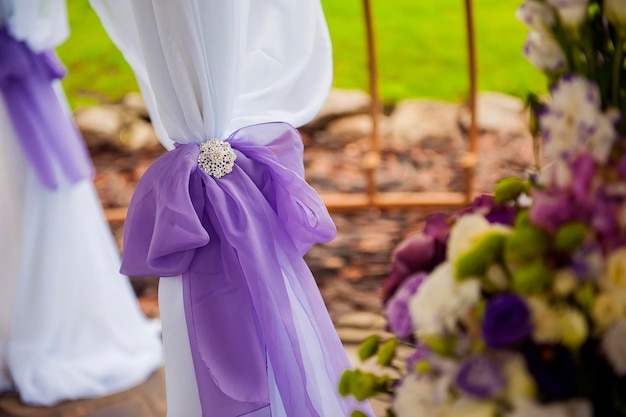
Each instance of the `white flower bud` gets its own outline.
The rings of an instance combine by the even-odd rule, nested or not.
[[[559,16],[562,23],[567,26],[577,28],[586,20],[589,0],[548,0],[548,4],[555,8]]]
[[[555,22],[554,10],[544,3],[536,0],[527,0],[516,10],[516,17],[531,29],[539,33],[545,34],[549,33],[550,29]]]
[[[566,59],[565,55],[559,45],[554,39],[547,35],[542,35],[537,32],[529,32],[526,44],[524,46],[524,54],[534,66],[543,71],[552,72],[558,72],[565,70]]]

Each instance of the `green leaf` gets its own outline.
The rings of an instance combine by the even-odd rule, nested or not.
[[[377,356],[378,363],[382,366],[389,366],[394,357],[396,353],[396,349],[398,345],[398,341],[396,338],[392,338],[383,343],[378,351]]]
[[[340,380],[338,386],[338,390],[339,394],[343,397],[347,397],[350,393],[350,386],[353,373],[353,371],[348,369],[349,370],[344,370],[340,378]]]
[[[376,393],[376,376],[371,373],[363,373],[357,370],[353,374],[350,380],[350,391],[355,398],[359,401],[363,401],[371,396]]]
[[[417,373],[426,374],[430,373],[433,369],[431,363],[426,360],[421,360],[417,362],[416,361],[414,368]]]
[[[376,390],[381,392],[385,392],[390,390],[391,389],[393,384],[393,380],[388,376],[386,375],[382,375],[384,376],[380,376],[376,377]]]
[[[523,210],[518,213],[516,217],[514,227],[517,228],[525,227],[529,226],[533,226],[530,220],[530,215],[528,211],[529,210]]]
[[[526,226],[514,229],[513,233],[507,238],[504,254],[504,259],[510,263],[516,263],[529,261],[537,258],[546,253],[549,248],[549,240],[547,234],[540,229],[533,226]]]
[[[358,355],[361,361],[365,361],[376,354],[380,341],[380,336],[376,335],[371,335],[364,340],[359,347],[358,351]]]
[[[356,410],[351,413],[350,417],[368,417],[365,413],[359,410]]]
[[[483,237],[473,248],[459,256],[455,263],[455,277],[458,281],[473,277],[479,277],[484,275],[489,265],[501,258],[502,250],[506,240],[506,236],[499,233],[490,233]]]
[[[429,336],[421,337],[421,341],[433,352],[439,355],[444,356],[449,356],[453,354],[456,343],[456,338],[452,336],[442,337]]]
[[[526,181],[519,178],[506,178],[499,181],[495,187],[494,200],[497,204],[502,204],[502,203],[516,200],[520,195],[528,189],[528,184]]]
[[[551,283],[552,271],[541,261],[535,261],[530,264],[525,265],[517,269],[513,274],[513,288],[515,292],[522,294],[531,294],[545,291]]]
[[[555,247],[560,250],[570,252],[581,246],[584,240],[588,230],[588,227],[583,223],[576,222],[563,225],[557,231],[554,240]]]

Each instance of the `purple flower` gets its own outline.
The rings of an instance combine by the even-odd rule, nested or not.
[[[426,277],[426,273],[421,272],[412,275],[403,282],[393,296],[388,300],[384,310],[390,328],[393,333],[401,339],[405,339],[410,337],[414,330],[412,320],[409,311],[408,303],[410,299],[417,291],[419,287]]]
[[[566,347],[559,345],[537,345],[533,343],[528,343],[523,346],[522,350],[528,370],[533,377],[537,385],[538,390],[546,401],[559,400],[571,397],[575,393],[576,373],[576,364],[572,354]]]
[[[578,204],[584,207],[590,207],[593,203],[591,193],[591,185],[596,173],[597,167],[596,163],[592,155],[586,153],[582,153],[575,158],[571,165],[572,172],[575,173],[572,180],[572,192]]]
[[[591,225],[598,235],[604,250],[607,251],[614,249],[621,244],[621,228],[619,220],[621,209],[623,202],[621,197],[610,196],[603,192],[598,192],[593,202],[594,204],[591,221]]]
[[[602,271],[603,267],[602,259],[600,249],[597,244],[585,244],[574,252],[572,254],[570,260],[570,266],[576,276],[581,279],[593,279],[599,277]]]
[[[415,234],[408,237],[397,246],[392,256],[392,269],[390,273],[383,283],[383,301],[386,303],[389,299],[397,290],[400,285],[413,273],[431,270],[436,248],[434,239],[430,236],[423,234]]]
[[[417,363],[421,361],[429,358],[431,354],[430,350],[423,344],[418,344],[415,350],[406,360],[408,371],[412,371]]]
[[[481,327],[483,338],[487,346],[494,349],[507,348],[520,343],[527,339],[531,333],[531,318],[530,311],[524,300],[516,295],[510,294],[506,294],[492,298],[487,305]]]
[[[517,214],[516,209],[512,206],[501,204],[496,204],[492,195],[483,194],[475,198],[471,205],[458,213],[458,216],[474,213],[483,215],[490,223],[498,223],[508,225],[513,225]]]
[[[537,192],[533,193],[533,204],[529,211],[530,220],[534,224],[548,231],[554,231],[564,224],[585,219],[585,210],[578,206],[573,196],[563,192],[559,193],[555,191],[549,192]]]
[[[473,397],[481,399],[486,399],[491,398],[499,394],[505,386],[505,379],[499,364],[487,357],[482,355],[471,357],[461,364],[455,379],[455,385],[466,394]]]
[[[403,282],[412,274],[419,272],[430,272],[437,265],[445,260],[445,256],[450,227],[449,226],[447,216],[442,213],[437,213],[430,216],[426,221],[424,232],[420,234],[415,234],[408,237],[397,246],[392,256],[392,269],[390,273],[383,283],[383,302],[386,303],[389,299],[397,290],[399,286]]]

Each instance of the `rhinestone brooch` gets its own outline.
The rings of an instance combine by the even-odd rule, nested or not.
[[[199,145],[200,151],[198,158],[198,166],[207,174],[215,178],[220,178],[232,172],[236,156],[229,143],[221,141],[217,139],[210,139],[210,140]]]

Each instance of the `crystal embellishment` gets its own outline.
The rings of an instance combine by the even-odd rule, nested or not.
[[[232,172],[236,156],[229,143],[221,141],[217,139],[210,139],[210,140],[199,145],[200,151],[198,158],[198,166],[207,174],[215,178],[220,178]]]

